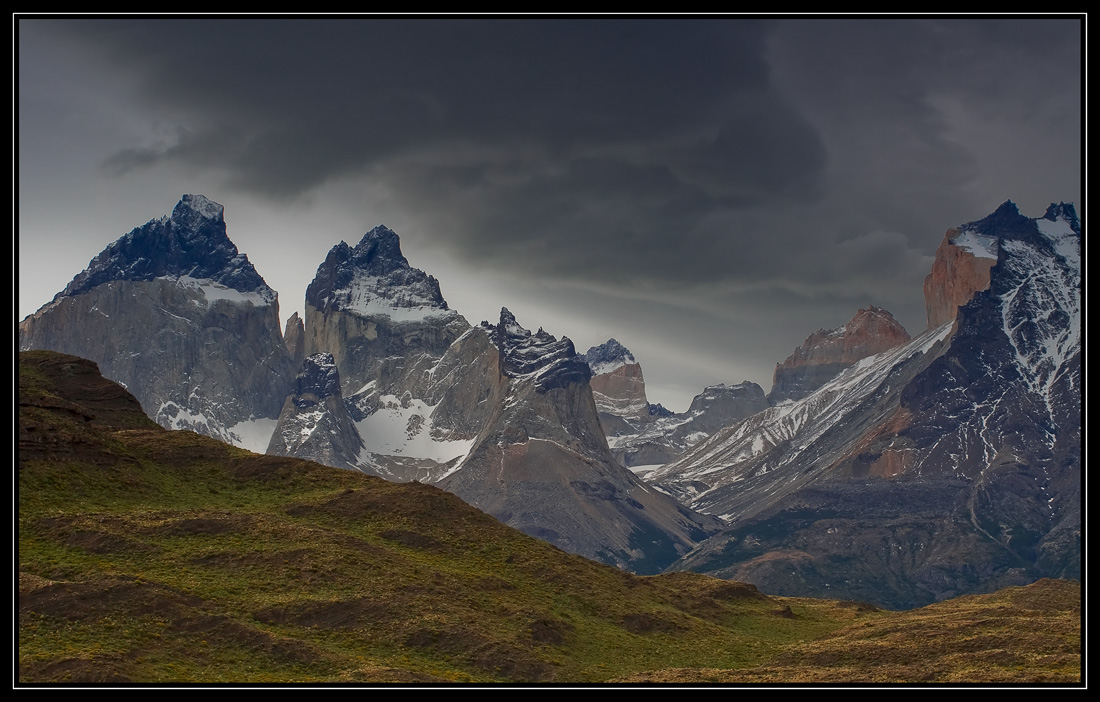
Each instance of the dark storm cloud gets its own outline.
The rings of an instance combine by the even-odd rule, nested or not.
[[[891,292],[925,275],[930,246],[947,227],[985,215],[1012,193],[1009,173],[1024,171],[1005,155],[1047,139],[1062,153],[1074,151],[1073,108],[1080,53],[1071,21],[782,20],[359,20],[61,21],[55,25],[132,79],[148,116],[162,125],[160,138],[118,150],[102,164],[109,173],[126,174],[162,166],[219,173],[227,187],[288,204],[342,178],[385,189],[390,203],[417,213],[430,238],[462,261],[512,269],[523,275],[619,289],[684,289],[707,283],[857,299]],[[1003,131],[1025,143],[998,144]]]
[[[339,22],[260,21],[76,23],[69,30],[119,67],[138,72],[142,99],[178,129],[161,143],[136,145],[113,154],[103,166],[116,175],[161,164],[222,171],[228,186],[290,200],[343,175],[400,185],[395,197],[414,209],[428,204],[446,214],[446,244],[470,261],[486,257],[521,267],[537,253],[539,274],[606,281],[652,276],[673,281],[721,276],[729,244],[694,226],[713,211],[759,206],[776,198],[803,200],[820,193],[827,153],[811,124],[771,87],[765,52],[769,24],[755,21],[397,21],[359,20]]]
[[[184,123],[190,137],[166,147],[145,145],[115,158],[116,164],[148,162],[153,155],[167,161],[205,160],[206,147],[220,130],[237,132],[240,144],[226,152],[224,164],[238,179],[280,197],[297,195],[333,177],[365,169],[387,155],[461,140],[499,144],[534,142],[555,151],[665,138],[706,127],[738,91],[758,89],[767,82],[760,23],[681,21],[445,21],[347,20],[339,21],[84,21],[67,26],[75,38],[88,42],[121,69],[140,73],[142,98],[155,109]]]
[[[1052,200],[1081,200],[1082,109],[1082,22],[1078,19],[801,19],[423,20],[286,18],[230,20],[18,20],[20,292],[30,311],[50,298],[110,237],[162,212],[183,192],[202,192],[226,205],[232,233],[281,295],[287,317],[329,246],[383,223],[398,231],[411,261],[437,276],[456,310],[490,320],[506,304],[526,323],[594,345],[615,335],[644,361],[648,381],[678,385],[688,399],[702,384],[751,378],[766,385],[772,368],[815,328],[839,326],[867,303],[887,307],[915,334],[925,325],[921,284],[946,228],[983,217],[1009,198],[1034,217]],[[81,252],[61,266],[56,252]],[[667,380],[649,364],[661,358]]]

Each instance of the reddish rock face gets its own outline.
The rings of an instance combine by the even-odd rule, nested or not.
[[[990,269],[998,262],[996,258],[979,257],[952,242],[954,238],[962,233],[959,229],[950,229],[946,233],[943,241],[937,251],[931,273],[925,278],[924,289],[929,329],[955,319],[958,307],[966,304],[976,292],[987,289],[990,284]]]
[[[647,419],[649,415],[645,386],[640,365],[636,362],[620,366],[609,372],[592,376],[591,385],[598,410],[620,416],[628,416],[639,419]]]
[[[773,405],[787,399],[795,400],[805,396],[833,378],[837,373],[862,359],[893,348],[910,340],[910,336],[901,324],[885,309],[871,306],[859,310],[847,324],[834,330],[820,330],[812,334],[786,359],[777,365],[773,378],[773,387],[768,399]]]
[[[820,330],[810,335],[780,366],[785,368],[832,363],[853,364],[866,357],[887,350],[910,340],[910,336],[898,321],[887,310],[873,306],[858,310],[852,319],[842,327],[832,330]]]

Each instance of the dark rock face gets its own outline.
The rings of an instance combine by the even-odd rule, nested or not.
[[[296,367],[300,367],[305,358],[304,323],[296,311],[287,321],[283,337],[288,353]]]
[[[1079,577],[1081,540],[1081,368],[1080,225],[1071,206],[1054,205],[1042,219],[1029,220],[1008,203],[988,218],[958,227],[954,239],[958,246],[997,252],[988,290],[975,292],[954,319],[903,346],[857,365],[802,400],[771,410],[715,435],[662,476],[698,508],[727,515],[735,524],[708,542],[677,566],[755,583],[766,592],[869,600],[894,608],[908,608],[965,593],[985,591],[1047,577]]]
[[[719,384],[705,388],[703,392],[694,398],[686,413],[694,419],[679,432],[702,432],[708,435],[742,418],[750,416],[767,408],[768,404],[762,388],[755,383],[747,381],[734,385]]]
[[[346,412],[341,394],[339,373],[331,354],[320,353],[307,357],[295,379],[294,391],[286,400],[267,450],[269,454],[299,457],[337,467],[352,469],[357,467],[362,442],[351,419]]]
[[[200,195],[185,195],[170,216],[149,222],[111,244],[51,302],[19,324],[20,349],[48,349],[88,358],[97,363],[105,376],[124,385],[138,398],[147,414],[166,428],[189,429],[262,452],[293,377],[293,365],[280,333],[277,296],[227,237],[221,206]]]
[[[574,383],[587,382],[592,378],[591,370],[582,357],[577,355],[572,341],[564,337],[560,340],[540,329],[534,334],[520,326],[508,308],[502,308],[499,324],[491,328],[491,336],[500,353],[500,366],[505,375],[511,378],[532,378],[536,392],[543,393],[555,388],[564,388]]]
[[[492,361],[484,366],[499,369],[495,377],[488,377],[487,400],[493,403],[493,413],[477,437],[468,456],[439,485],[517,529],[546,540],[566,550],[640,572],[657,572],[718,526],[716,519],[701,517],[647,486],[615,461],[606,446],[589,383],[590,368],[566,337],[560,340],[541,330],[533,334],[519,325],[512,314],[504,308],[498,325],[483,324],[463,339],[489,339]]]
[[[411,267],[401,251],[399,239],[396,233],[384,226],[378,226],[368,232],[353,249],[343,242],[332,248],[306,291],[306,302],[322,313],[340,309],[354,311],[364,314],[403,308],[410,310],[432,308],[442,311],[448,309],[436,279],[420,270]]]
[[[169,217],[153,220],[114,242],[92,260],[87,269],[76,276],[55,299],[78,295],[110,281],[150,281],[162,277],[202,279],[239,292],[255,292],[273,299],[273,293],[244,255],[239,253],[227,235],[222,206],[201,195],[184,195]]]
[[[887,310],[873,306],[858,310],[850,321],[843,326],[832,330],[819,330],[811,335],[784,361],[776,365],[772,389],[768,396],[769,404],[775,405],[785,401],[801,399],[834,378],[841,371],[862,359],[908,342],[911,337]]]
[[[595,374],[607,367],[619,366],[636,363],[635,359],[628,349],[613,338],[599,346],[591,347],[583,356]]]

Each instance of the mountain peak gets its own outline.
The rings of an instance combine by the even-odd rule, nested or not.
[[[407,269],[411,267],[401,250],[399,237],[395,232],[384,225],[378,225],[366,233],[353,250],[353,256],[357,263],[365,269],[379,275],[384,275],[398,269]]]
[[[1016,205],[1010,200],[1006,200],[992,213],[983,219],[966,224],[958,228],[961,231],[971,231],[985,236],[1026,241],[1035,241],[1038,235],[1038,231],[1035,221],[1022,214]]]
[[[402,253],[398,235],[386,226],[380,225],[368,231],[353,249],[343,241],[332,247],[306,291],[306,302],[321,311],[346,310],[365,316],[385,316],[396,322],[423,321],[426,317],[453,314],[441,294],[438,281],[421,270],[412,267]]]
[[[518,323],[515,316],[506,307],[502,307],[501,310],[498,328],[502,333],[509,336],[523,338],[531,336],[531,332]]]
[[[769,402],[774,405],[786,400],[801,399],[834,377],[842,370],[865,358],[898,346],[910,340],[910,335],[888,310],[872,305],[858,310],[845,325],[830,330],[820,329],[809,336],[781,363],[777,364],[773,376],[773,387],[768,396]]]
[[[173,210],[172,219],[181,223],[192,222],[196,220],[210,220],[216,223],[224,221],[224,206],[200,194],[185,194]]]
[[[245,256],[239,252],[226,233],[223,206],[202,195],[184,195],[174,208],[171,216],[153,220],[125,235],[106,247],[55,298],[77,295],[101,284],[116,280],[133,281],[150,281],[160,277],[193,279],[210,282],[241,292],[258,292],[267,300],[275,300],[275,295]]]
[[[621,366],[638,363],[635,358],[628,349],[612,337],[603,344],[589,348],[583,357],[592,369],[594,375],[609,372]]]
[[[535,378],[537,392],[543,393],[552,388],[567,385],[573,382],[591,380],[591,371],[583,356],[577,355],[573,342],[567,337],[557,338],[541,329],[535,335],[520,325],[514,315],[506,307],[502,307],[499,324],[495,326],[483,322],[500,354],[502,369],[507,376],[513,378]]]
[[[1060,203],[1051,203],[1043,217],[1043,219],[1054,221],[1062,220],[1068,223],[1076,234],[1080,234],[1080,222],[1072,203],[1058,202]]]

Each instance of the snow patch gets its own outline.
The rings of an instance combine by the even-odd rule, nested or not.
[[[368,460],[368,454],[398,455],[431,459],[441,464],[457,458],[464,458],[473,446],[474,440],[441,440],[433,438],[431,416],[437,406],[428,405],[420,399],[401,399],[393,395],[384,395],[379,398],[382,405],[379,410],[355,423],[364,446],[359,458],[360,462]]]
[[[998,259],[999,238],[981,234],[972,230],[965,230],[950,240],[952,244],[970,253],[977,258],[987,258]]]
[[[457,316],[455,311],[441,307],[436,301],[418,291],[412,286],[392,287],[379,277],[362,275],[351,281],[347,288],[334,292],[334,299],[341,308],[363,316],[386,316],[397,322],[421,322],[431,318]]]
[[[197,291],[202,294],[208,306],[212,304],[217,300],[228,300],[234,303],[248,303],[258,308],[272,304],[276,299],[275,293],[269,289],[261,292],[242,292],[217,283],[209,279],[198,279],[187,276],[163,276],[157,279],[166,280],[173,280],[181,287]]]

